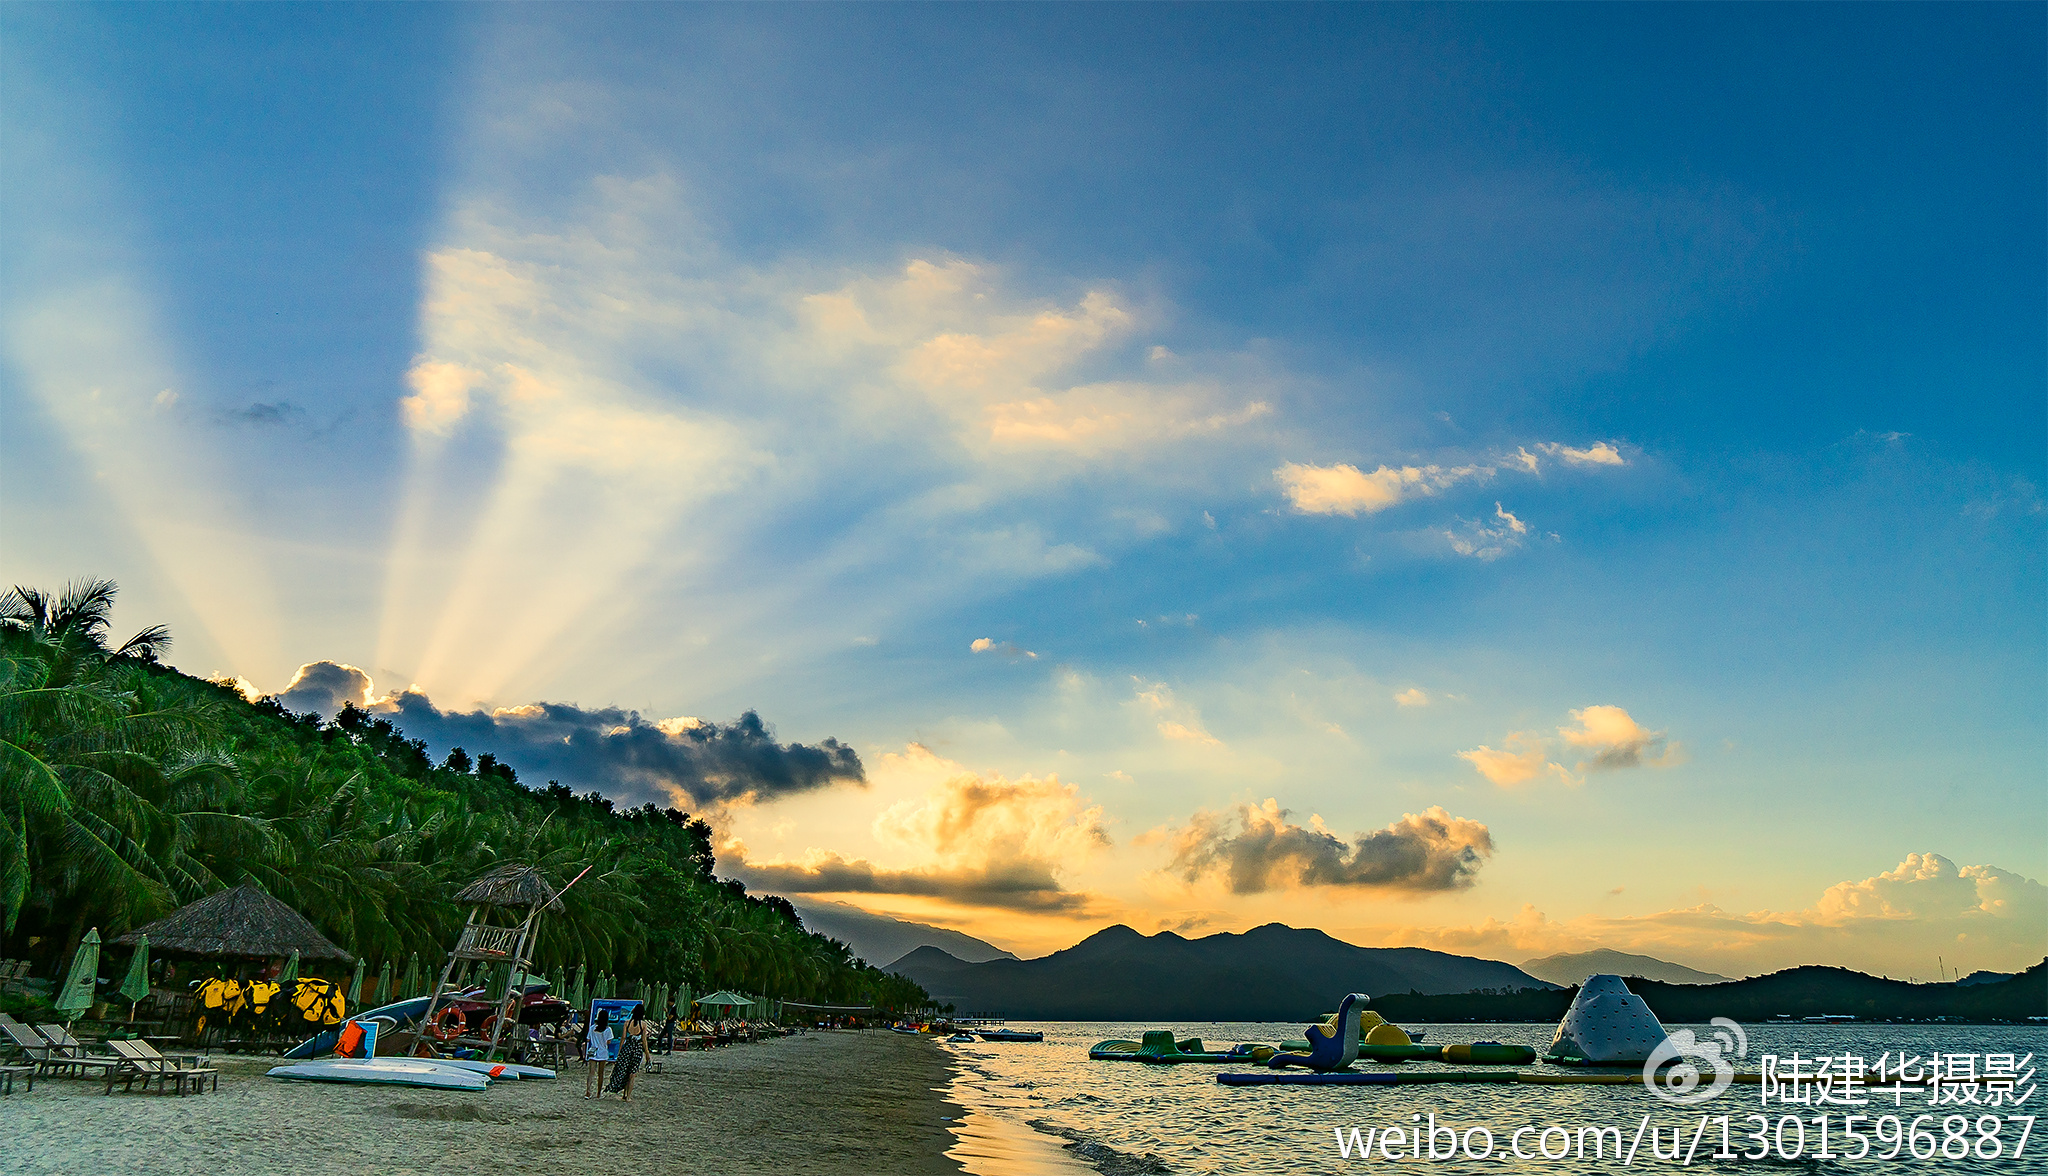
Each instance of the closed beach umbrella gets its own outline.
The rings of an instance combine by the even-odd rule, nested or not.
[[[576,970],[570,997],[571,1005],[579,1009],[586,1007],[588,1003],[587,982],[587,964],[580,964]]]
[[[383,963],[379,973],[373,998],[380,1004],[387,1004],[392,1003],[391,990],[392,970],[390,961],[388,957]]]
[[[295,1012],[293,1005],[299,977],[300,953],[296,948],[290,953],[284,966],[276,980],[278,990],[269,1007],[268,1014],[280,1024],[288,1022]]]
[[[65,1015],[67,1023],[75,1020],[89,1010],[92,1005],[100,951],[101,940],[96,927],[90,929],[79,945],[61,991],[52,1008]]]
[[[355,1009],[360,1006],[362,985],[366,966],[366,959],[359,958],[346,994],[345,1005],[346,1009]]]
[[[149,962],[148,937],[144,935],[140,937],[132,956],[129,970],[118,990],[120,994],[131,1001],[130,1020],[134,1019],[136,1004],[150,994],[147,973]]]
[[[609,999],[609,994],[607,990],[608,978],[606,972],[600,971],[594,989],[596,999]]]
[[[402,983],[403,999],[408,999],[419,995],[422,982],[420,978],[420,963],[418,953],[413,952],[404,973]]]
[[[663,980],[657,987],[654,999],[654,1012],[657,1017],[665,1017],[669,1004],[669,984]]]

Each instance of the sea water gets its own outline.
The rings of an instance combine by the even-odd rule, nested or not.
[[[2048,1114],[2015,1157],[2023,1116],[2040,1115],[2048,1100],[2048,1027],[1773,1023],[1746,1026],[1747,1056],[1732,1059],[1740,1072],[1760,1071],[1763,1057],[1859,1057],[1871,1068],[1884,1056],[1972,1058],[1980,1071],[1986,1054],[2035,1055],[2019,1070],[2039,1072],[2019,1105],[1988,1106],[1980,1086],[1977,1101],[1929,1106],[1926,1091],[1863,1091],[1864,1105],[1762,1103],[1758,1085],[1735,1085],[1702,1105],[1671,1106],[1642,1086],[1495,1085],[1230,1087],[1216,1082],[1218,1072],[1255,1069],[1240,1063],[1160,1065],[1089,1061],[1087,1047],[1105,1038],[1139,1039],[1147,1029],[1170,1028],[1178,1038],[1199,1037],[1209,1050],[1300,1037],[1302,1023],[1201,1023],[1011,1022],[1007,1027],[1041,1031],[1043,1043],[946,1045],[961,1061],[952,1097],[975,1113],[1112,1150],[1110,1170],[1202,1173],[1347,1172],[1409,1164],[1408,1171],[1453,1174],[1621,1170],[1611,1148],[1635,1141],[1629,1167],[1649,1170],[2048,1174]],[[1546,1049],[1555,1027],[1547,1024],[1424,1025],[1428,1045],[1488,1040]],[[1424,1063],[1392,1066],[1360,1061],[1359,1071],[1481,1069]],[[1865,1116],[1850,1128],[1871,1137],[1869,1151],[1842,1133],[1848,1115]],[[1470,1158],[1487,1140],[1473,1129],[1491,1133],[1495,1154],[1484,1160]],[[1454,1132],[1461,1144],[1457,1155],[1441,1159],[1449,1139]],[[1527,1159],[1508,1150],[1518,1128]],[[1658,1158],[1682,1145],[1691,1161]],[[1692,1029],[1700,1040],[1712,1039],[1710,1026],[1671,1026]],[[1817,1116],[1827,1117],[1824,1158]],[[1426,1134],[1419,1159],[1414,1141],[1417,1126]],[[1399,1129],[1398,1144],[1388,1147],[1388,1127]],[[1538,1064],[1519,1070],[1571,1072]],[[1357,1153],[1368,1137],[1373,1145],[1369,1158]],[[985,1175],[969,1158],[968,1172]]]

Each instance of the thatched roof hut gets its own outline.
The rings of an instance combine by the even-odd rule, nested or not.
[[[297,950],[303,959],[353,962],[354,957],[324,937],[305,917],[248,881],[239,886],[216,892],[157,921],[135,929],[112,942],[131,945],[147,934],[152,952],[221,957],[282,958]]]
[[[545,881],[537,867],[514,863],[500,866],[473,882],[455,896],[459,904],[513,907],[527,907],[544,905],[550,910],[558,911],[563,909],[554,889]]]

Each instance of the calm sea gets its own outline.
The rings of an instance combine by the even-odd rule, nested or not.
[[[1354,1172],[1396,1163],[1384,1157],[1385,1127],[1403,1131],[1394,1150],[1413,1171],[1451,1174],[1619,1170],[1612,1153],[1595,1159],[1601,1129],[1617,1128],[1624,1144],[1635,1139],[1633,1168],[1676,1171],[1685,1164],[1653,1155],[1682,1145],[1692,1152],[1691,1167],[1725,1171],[2048,1173],[2048,1116],[2016,1157],[2023,1125],[2009,1116],[2039,1114],[2048,1100],[2047,1027],[1766,1024],[1748,1027],[1749,1053],[1735,1068],[1755,1072],[1763,1055],[1859,1055],[1873,1066],[1881,1054],[1952,1055],[2035,1054],[2022,1070],[2039,1070],[2031,1096],[2017,1106],[1928,1105],[1925,1092],[1872,1095],[1868,1106],[1761,1104],[1758,1086],[1736,1086],[1701,1107],[1668,1106],[1638,1084],[1616,1087],[1464,1086],[1378,1087],[1226,1087],[1215,1082],[1217,1072],[1250,1067],[1090,1062],[1085,1051],[1102,1038],[1138,1038],[1149,1028],[1173,1028],[1179,1037],[1198,1036],[1212,1049],[1300,1036],[1301,1024],[1191,1023],[1170,1026],[1087,1022],[1012,1022],[1010,1027],[1043,1031],[1044,1043],[949,1045],[963,1063],[953,1098],[974,1111],[1065,1138],[1093,1141],[1127,1157],[1125,1171],[1145,1171],[1144,1156],[1175,1173]],[[1553,1025],[1424,1025],[1430,1044],[1480,1040],[1548,1047]],[[1457,1133],[1460,1151],[1449,1160],[1414,1159],[1413,1129],[1436,1126]],[[1844,1117],[1866,1115],[1853,1128],[1871,1136],[1868,1155],[1850,1159],[1863,1146],[1843,1136]],[[1371,1158],[1340,1155],[1354,1128],[1374,1142]],[[1754,1153],[1766,1145],[1769,1154],[1755,1159],[1715,1159],[1715,1152]],[[1509,1143],[1519,1127],[1530,1159],[1509,1154]],[[1484,1160],[1469,1158],[1487,1142],[1479,1127],[1492,1134],[1494,1155]],[[1814,1117],[1828,1115],[1825,1159]],[[1765,1116],[1766,1144],[1756,1141],[1757,1115]],[[1432,1138],[1440,1154],[1451,1140],[1441,1129]],[[1568,1134],[1573,1152],[1561,1158],[1543,1158],[1564,1148]],[[1730,1119],[1725,1148],[1719,1116]],[[1410,1069],[1456,1068],[1408,1062]]]

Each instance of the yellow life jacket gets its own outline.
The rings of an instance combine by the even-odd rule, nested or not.
[[[340,1024],[345,1018],[345,993],[336,982],[318,978],[307,978],[299,980],[291,1002],[304,1021],[315,1025],[328,1026]]]

